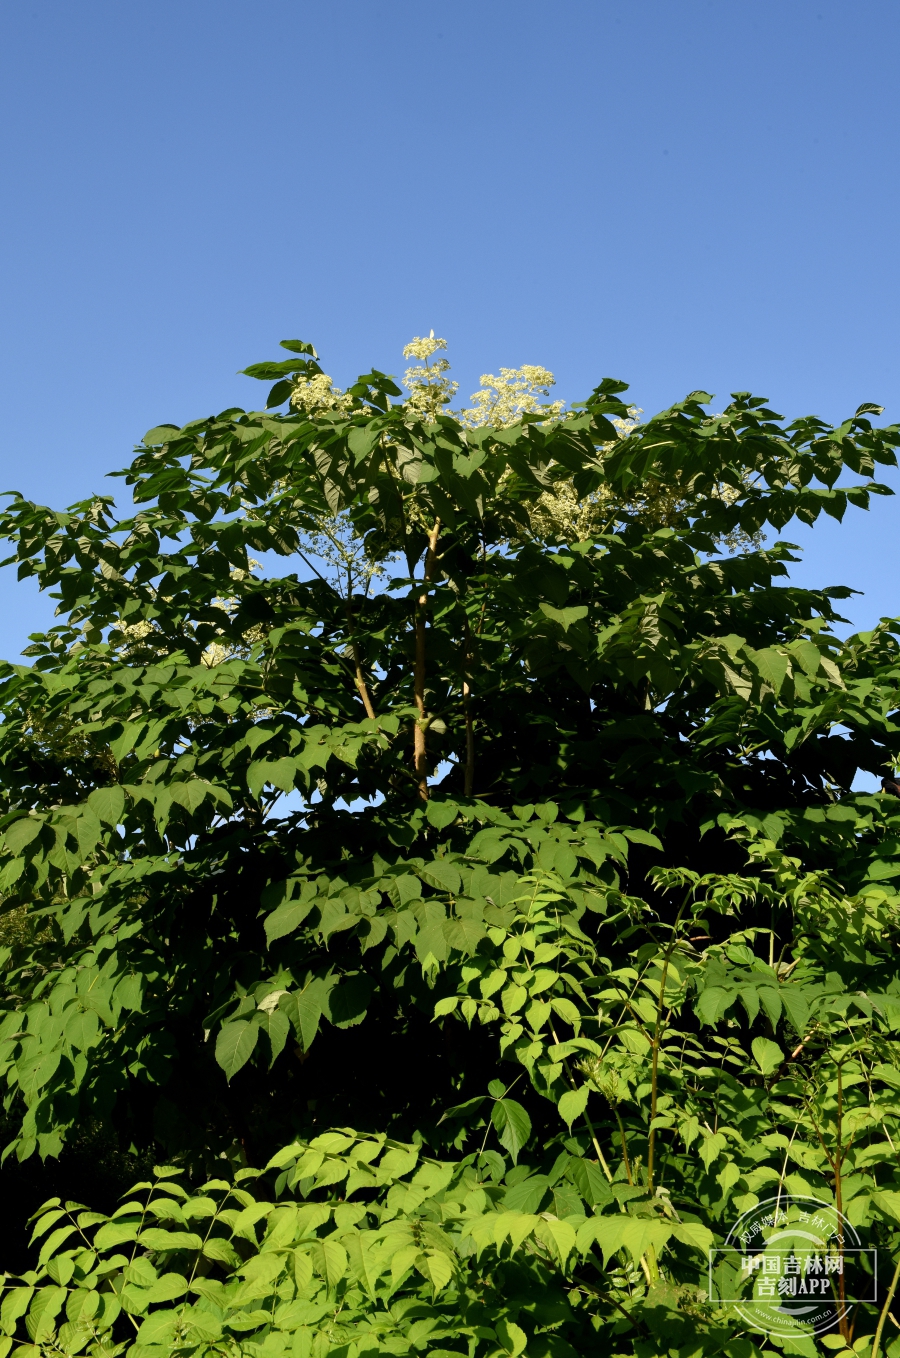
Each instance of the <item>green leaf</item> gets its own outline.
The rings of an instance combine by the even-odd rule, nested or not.
[[[510,1016],[514,1015],[523,1007],[528,997],[528,990],[523,986],[510,983],[505,988],[502,994],[501,1001],[504,1012]]]
[[[86,805],[75,822],[75,831],[79,849],[82,860],[88,857],[102,837],[103,831],[100,820],[90,807]]]
[[[559,1101],[558,1108],[561,1116],[569,1127],[584,1114],[591,1088],[586,1084],[575,1090],[570,1090],[563,1094]]]
[[[720,1133],[711,1133],[701,1128],[702,1136],[699,1147],[700,1158],[707,1170],[711,1168],[727,1145],[726,1138]]]
[[[64,1208],[55,1205],[59,1203],[59,1198],[49,1200],[44,1209],[35,1215],[37,1219],[28,1244],[31,1245],[55,1225],[59,1221],[68,1214]]]
[[[770,647],[759,651],[750,651],[750,657],[753,664],[762,679],[778,694],[787,675],[788,657]]]
[[[436,859],[420,869],[420,875],[425,882],[437,888],[454,894],[459,892],[461,884],[460,874],[454,866],[440,859]]]
[[[166,443],[179,436],[181,431],[178,427],[165,424],[154,427],[145,434],[142,441],[147,446],[155,446]]]
[[[55,1075],[60,1065],[62,1054],[58,1049],[41,1055],[30,1063],[19,1077],[19,1086],[27,1102],[32,1102],[38,1093]]]
[[[0,873],[0,891],[7,892],[21,876],[26,866],[26,862],[24,858],[18,858],[7,862]]]
[[[493,1124],[498,1134],[500,1142],[510,1155],[515,1164],[520,1152],[527,1143],[531,1135],[531,1122],[527,1112],[517,1101],[507,1098],[501,1098],[494,1103],[491,1114]]]
[[[352,1233],[344,1237],[350,1274],[363,1288],[370,1299],[374,1300],[376,1283],[381,1272],[381,1256],[376,1240],[368,1233]]]
[[[804,671],[810,678],[814,678],[818,671],[820,663],[820,653],[818,649],[811,641],[801,640],[791,643],[789,649],[792,655],[798,659]]]
[[[453,1275],[453,1266],[449,1257],[441,1251],[431,1250],[416,1258],[416,1267],[431,1284],[435,1296],[449,1283]]]
[[[495,1325],[498,1340],[510,1358],[517,1358],[525,1350],[528,1340],[527,1334],[516,1324],[502,1317]]]
[[[282,379],[274,384],[269,392],[266,403],[266,408],[269,409],[279,406],[289,399],[293,391],[293,382],[288,379]]]
[[[247,775],[248,790],[258,799],[264,786],[268,783],[286,793],[294,790],[296,774],[303,769],[297,760],[285,757],[274,760],[258,760],[251,763]]]
[[[586,1224],[582,1246],[586,1245],[589,1238],[595,1240],[602,1250],[605,1266],[611,1256],[625,1248],[636,1264],[651,1246],[655,1251],[661,1250],[673,1232],[673,1223],[650,1219],[616,1215],[591,1218]]]
[[[459,1117],[464,1117],[468,1114],[477,1110],[485,1102],[485,1096],[477,1096],[468,1100],[461,1104],[453,1106],[444,1112],[439,1120],[439,1124],[447,1119]]]
[[[258,1012],[255,1017],[257,1024],[266,1034],[269,1040],[271,1052],[270,1068],[281,1052],[285,1045],[290,1032],[290,1023],[286,1013],[277,1008],[266,1012]]]
[[[360,975],[346,979],[328,993],[327,1000],[327,1015],[332,1023],[339,1027],[355,1026],[364,1019],[373,988],[372,982],[367,976]]]
[[[44,1267],[49,1259],[56,1253],[58,1249],[75,1231],[77,1227],[70,1225],[60,1227],[53,1231],[42,1246],[38,1258],[39,1267]]]
[[[306,354],[315,359],[319,357],[314,347],[311,343],[302,341],[295,339],[283,340],[279,342],[281,347],[298,354]]]
[[[136,1220],[132,1223],[113,1221],[101,1226],[94,1236],[94,1243],[96,1248],[106,1250],[136,1239],[140,1228],[140,1222]]]
[[[753,1056],[763,1075],[770,1075],[784,1062],[784,1053],[777,1043],[765,1038],[755,1038],[752,1043]]]
[[[100,1024],[98,1014],[94,1010],[74,1012],[67,1022],[64,1031],[65,1039],[80,1051],[87,1051],[98,1043],[100,1032]]]
[[[870,1195],[870,1200],[877,1210],[894,1222],[900,1222],[900,1192],[892,1190],[881,1190]]]
[[[320,1019],[327,1001],[329,986],[320,978],[316,978],[302,991],[291,994],[280,1004],[293,1024],[304,1050],[309,1050],[316,1035]]]
[[[159,1310],[154,1312],[143,1321],[135,1336],[136,1343],[140,1345],[151,1345],[158,1346],[163,1352],[173,1345],[178,1328],[178,1313],[171,1310]]]
[[[309,914],[316,902],[314,895],[304,900],[292,900],[284,902],[266,918],[264,925],[267,941],[270,946],[275,941],[295,931]]]
[[[155,1251],[187,1250],[192,1251],[201,1250],[202,1240],[198,1234],[192,1232],[171,1230],[155,1227],[148,1227],[140,1232],[137,1238],[139,1243],[146,1248]]]
[[[712,1232],[706,1227],[699,1223],[679,1223],[671,1225],[671,1233],[674,1238],[698,1250],[706,1260],[709,1256],[709,1252],[714,1244],[714,1237]]]
[[[455,802],[440,800],[431,797],[426,804],[426,817],[430,825],[439,830],[445,828],[456,820],[459,814],[459,807]]]
[[[223,1025],[218,1034],[215,1051],[215,1058],[220,1067],[224,1070],[229,1081],[247,1063],[255,1048],[259,1033],[259,1027],[244,1020],[236,1020]]]
[[[630,842],[643,845],[657,850],[662,851],[664,846],[657,836],[648,832],[642,830],[625,827],[622,832]]]
[[[807,998],[796,985],[786,985],[779,988],[779,994],[785,1013],[799,1036],[805,1036],[809,1019],[810,1010]]]
[[[13,1287],[4,1293],[0,1311],[0,1327],[6,1335],[14,1334],[16,1323],[27,1311],[34,1293],[34,1289],[31,1285],[21,1287]]]
[[[209,794],[211,790],[209,786],[200,780],[195,779],[189,781],[171,784],[169,789],[172,801],[182,806],[191,814],[195,812]]]
[[[612,1201],[612,1194],[608,1183],[600,1167],[589,1160],[581,1157],[573,1157],[569,1165],[567,1173],[577,1187],[579,1192],[589,1205],[602,1207]]]
[[[223,1334],[223,1323],[208,1311],[202,1309],[198,1306],[183,1308],[180,1319],[189,1326],[192,1339],[200,1338],[206,1341],[213,1342],[222,1338]]]
[[[155,1304],[173,1300],[184,1295],[188,1287],[187,1279],[179,1273],[166,1273],[148,1289],[146,1299],[148,1303]]]
[[[264,381],[272,381],[306,369],[307,361],[295,359],[276,362],[255,363],[240,372],[245,375]]]
[[[472,957],[486,934],[485,928],[479,920],[468,917],[450,919],[444,927],[444,933],[449,946]]]
[[[138,974],[134,974],[123,977],[117,984],[114,993],[114,1004],[121,1008],[139,1012],[142,1006],[143,990],[143,977]]]
[[[580,1013],[575,1005],[570,1001],[564,998],[558,997],[553,997],[550,1001],[552,1009],[565,1021],[577,1029],[580,1023],[581,1017]]]
[[[66,1300],[68,1294],[66,1287],[56,1286],[46,1286],[36,1292],[32,1300],[26,1319],[26,1328],[33,1343],[38,1345],[46,1343],[55,1332],[55,1321]]]
[[[576,1244],[576,1236],[575,1231],[569,1223],[555,1218],[540,1220],[535,1234],[547,1245],[558,1260],[563,1265]]]
[[[348,435],[348,447],[355,457],[357,464],[368,458],[373,450],[378,447],[381,439],[381,431],[369,425],[352,427]]]
[[[227,1241],[218,1237],[214,1237],[204,1240],[202,1247],[202,1252],[204,1256],[216,1262],[223,1263],[231,1269],[235,1268],[241,1263],[241,1258],[233,1246]]]
[[[539,607],[546,617],[557,623],[567,632],[571,626],[587,617],[588,609],[584,606],[575,606],[563,609],[559,609],[542,602]]]
[[[123,789],[116,785],[96,789],[88,795],[88,805],[101,822],[114,827],[120,823],[125,805],[125,795]]]
[[[330,1235],[321,1240],[314,1241],[310,1253],[314,1270],[324,1280],[329,1291],[333,1291],[337,1284],[348,1270],[348,1256],[342,1245]]]
[[[43,819],[33,816],[24,816],[14,821],[4,830],[4,838],[7,847],[12,854],[19,855],[22,851],[40,832],[44,824]]]

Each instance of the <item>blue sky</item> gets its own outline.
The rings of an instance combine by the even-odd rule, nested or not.
[[[499,0],[428,6],[397,0],[266,1],[156,0],[151,4],[45,0],[0,10],[2,214],[0,485],[57,507],[119,483],[103,482],[149,426],[258,402],[264,388],[235,373],[250,362],[275,356],[280,338],[312,339],[338,383],[372,367],[402,373],[401,346],[415,333],[446,335],[463,397],[498,366],[541,362],[557,373],[557,395],[577,401],[605,374],[623,378],[648,414],[703,386],[723,405],[730,390],[751,387],[788,415],[813,412],[835,421],[872,399],[900,420],[896,335],[900,265],[897,246],[900,5],[760,0],[561,0],[555,5]],[[808,545],[799,580],[850,584],[866,592],[848,608],[858,627],[900,610],[893,560],[900,500],[878,500],[872,513],[785,535]],[[14,657],[28,632],[49,622],[49,609],[7,571],[0,577],[0,655]]]

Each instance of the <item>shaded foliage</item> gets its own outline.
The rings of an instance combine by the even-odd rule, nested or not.
[[[706,1248],[773,1188],[835,1202],[886,1254],[896,1251],[900,1200],[893,1148],[899,1130],[898,801],[851,792],[856,772],[890,773],[900,750],[896,624],[841,640],[833,629],[846,589],[802,590],[786,581],[795,548],[780,539],[730,555],[720,547],[869,504],[876,464],[894,466],[900,429],[873,427],[869,405],[836,429],[812,418],[787,423],[746,392],[714,416],[702,391],[639,426],[609,379],[573,414],[477,428],[403,404],[390,377],[370,372],[324,409],[278,408],[321,373],[310,345],[286,342],[291,359],[247,369],[274,386],[268,409],[151,429],[125,474],[136,512],[121,522],[102,496],[58,513],[13,496],[0,521],[20,571],[57,596],[62,622],[0,673],[0,888],[5,900],[0,1058],[10,1165],[52,1164],[89,1127],[122,1175],[164,1159],[151,1194],[101,1214],[51,1198],[38,1219],[39,1265],[8,1284],[0,1329],[43,1352],[343,1355],[430,1350],[479,1358],[567,1358],[572,1352],[749,1354],[731,1314],[705,1300]],[[389,575],[387,587],[359,594],[307,553],[331,523],[345,550]],[[597,532],[580,542],[546,506],[558,490],[562,506],[592,495]],[[872,1307],[840,1320],[841,1343],[875,1331]],[[252,554],[283,557],[287,574],[262,573]],[[815,1351],[800,1331],[791,1352]]]

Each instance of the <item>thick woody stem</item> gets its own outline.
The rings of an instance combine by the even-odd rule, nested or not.
[[[658,1067],[661,1042],[667,1018],[665,1000],[665,993],[670,963],[678,941],[678,928],[689,899],[689,894],[684,900],[678,912],[673,926],[671,942],[665,952],[661,975],[658,1005],[654,1030],[651,1046],[651,1100],[647,1160],[647,1185],[649,1193],[653,1193],[655,1158],[656,1129],[653,1124],[657,1115],[658,1101]]]
[[[465,715],[466,739],[466,756],[464,790],[465,797],[469,798],[473,796],[475,755],[474,730],[470,707],[470,688],[468,681],[464,681],[463,688]]]
[[[355,645],[353,651],[356,668],[356,684],[368,718],[374,719],[376,714],[367,688],[358,657]]]
[[[433,578],[436,555],[436,545],[441,521],[437,519],[428,537],[422,590],[416,601],[415,634],[414,693],[418,717],[414,730],[414,760],[419,796],[424,801],[429,800],[427,747],[426,740],[427,723],[425,702],[426,654],[426,611],[428,595],[428,585]]]
[[[360,661],[356,660],[356,685],[358,690],[360,690],[360,695],[367,717],[375,718],[375,709],[372,705],[372,700],[369,696],[369,691],[365,685],[365,680],[362,676],[362,670]],[[356,646],[352,649],[356,652]]]
[[[626,1172],[627,1181],[629,1185],[633,1185],[633,1179],[631,1165],[628,1153],[626,1136],[623,1123],[617,1107],[613,1104],[613,1109],[619,1128],[623,1157],[623,1161]]]
[[[844,1267],[844,1246],[842,1187],[842,1167],[844,1148],[842,1143],[843,1127],[843,1096],[842,1063],[837,1066],[837,1142],[834,1164],[834,1179],[835,1203],[839,1224],[838,1247],[841,1262],[838,1277],[838,1300],[840,1312],[839,1331],[848,1346],[851,1338],[846,1310],[846,1301]]]
[[[871,1358],[879,1358],[883,1329],[900,1280],[900,1261],[898,1261],[879,1317],[873,1342]]]
[[[464,662],[466,676],[463,682],[463,700],[465,720],[466,742],[466,757],[464,779],[464,795],[468,798],[473,795],[475,759],[474,727],[471,712],[471,690],[468,677],[471,663],[471,633],[467,617],[465,627],[466,652]]]
[[[348,585],[348,596],[346,604],[347,627],[350,640],[350,650],[354,666],[356,685],[368,718],[374,719],[376,715],[366,683],[362,668],[357,644],[353,635],[354,629],[352,596],[350,594]]]

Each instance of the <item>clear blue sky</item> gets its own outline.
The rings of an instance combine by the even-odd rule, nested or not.
[[[498,366],[542,362],[558,375],[558,395],[577,401],[605,374],[623,378],[648,414],[703,386],[723,405],[730,389],[753,388],[785,413],[841,418],[866,399],[884,403],[887,419],[900,419],[896,333],[900,274],[898,243],[898,0],[626,0],[479,0],[431,6],[397,0],[102,2],[8,4],[0,10],[0,102],[2,106],[2,483],[57,508],[104,486],[103,473],[128,462],[132,445],[149,426],[258,402],[263,388],[235,371],[274,354],[282,337],[312,339],[338,383],[372,366],[402,373],[402,343],[432,328],[447,339],[463,397]],[[803,581],[851,584],[867,592],[850,610],[859,627],[900,609],[895,562],[899,500],[883,500],[872,513],[796,535],[809,543]],[[0,579],[0,654],[11,658],[50,611],[7,570]]]

